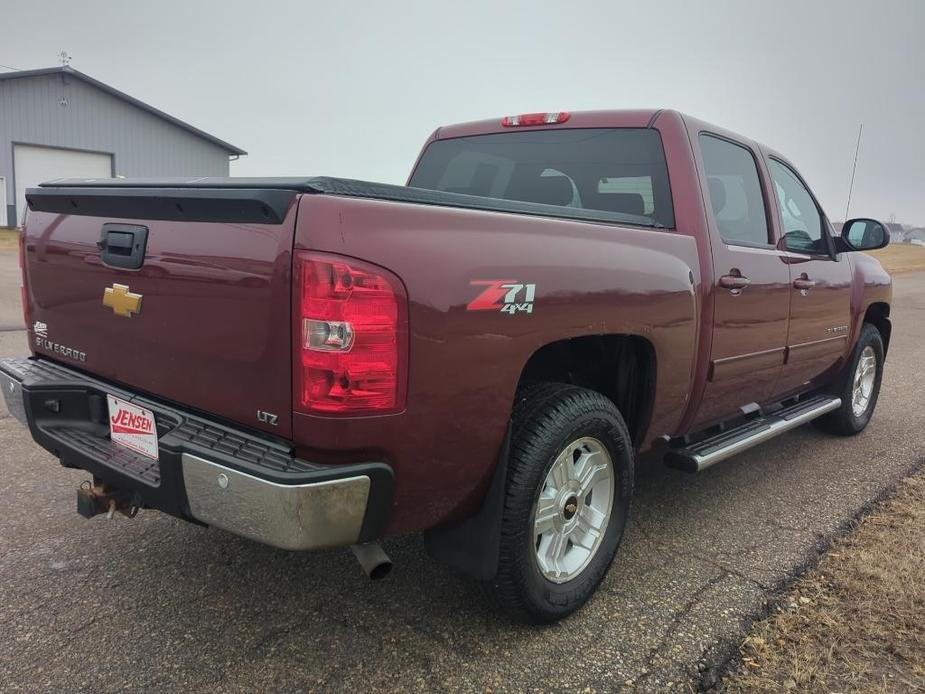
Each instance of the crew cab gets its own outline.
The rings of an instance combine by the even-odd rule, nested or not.
[[[56,180],[30,190],[21,245],[23,310],[32,352],[28,358],[0,360],[0,381],[9,409],[64,466],[85,470],[90,477],[78,490],[78,510],[86,516],[153,509],[289,550],[351,545],[370,576],[385,574],[390,564],[378,540],[423,529],[431,554],[493,587],[502,606],[518,617],[538,622],[557,620],[581,606],[602,580],[617,550],[630,509],[636,460],[656,459],[692,473],[811,420],[836,435],[858,434],[874,413],[890,336],[891,279],[876,259],[861,252],[889,242],[883,224],[868,218],[849,219],[837,234],[804,179],[784,156],[746,138],[670,110],[527,114],[439,128],[427,141],[405,187],[326,177]]]

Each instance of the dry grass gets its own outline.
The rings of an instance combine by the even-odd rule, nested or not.
[[[892,244],[883,249],[869,253],[880,261],[886,270],[892,274],[920,270],[925,270],[925,247],[912,244]]]
[[[835,544],[817,567],[798,582],[770,617],[754,625],[752,633],[741,646],[741,667],[725,679],[720,689],[727,692],[902,692],[925,691],[925,471],[903,482],[894,496],[865,517],[855,531]]]
[[[18,245],[18,239],[19,231],[15,229],[0,227],[0,251],[16,249]]]

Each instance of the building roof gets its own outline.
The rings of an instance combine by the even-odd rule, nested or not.
[[[207,133],[156,108],[87,75],[68,66],[56,67],[0,73],[0,81],[59,74],[64,74],[83,81],[115,97],[133,105],[217,145],[235,155],[246,155],[247,152],[233,145]]]

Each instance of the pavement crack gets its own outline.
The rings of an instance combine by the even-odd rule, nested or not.
[[[697,554],[688,550],[677,548],[670,550],[666,550],[656,544],[638,520],[633,519],[633,525],[637,528],[653,551],[663,556],[680,556],[709,565],[729,575],[734,576],[748,583],[755,585],[763,590],[769,590],[772,586],[765,584],[758,580],[743,573],[727,564],[702,554]],[[725,553],[732,557],[745,553],[754,549],[759,543],[753,543],[736,554]]]
[[[692,559],[701,561],[743,581],[754,585],[765,591],[770,590],[773,586],[762,582],[741,572],[740,571],[725,564],[708,558],[700,557],[687,553],[682,553]]]
[[[655,660],[668,644],[671,637],[683,621],[691,612],[705,594],[729,575],[727,571],[720,569],[720,573],[710,578],[695,591],[674,616],[663,632],[657,644],[649,650],[644,659],[641,676],[636,679],[633,684],[638,688],[641,682],[648,680],[653,674],[652,669]]]
[[[802,533],[813,532],[809,528],[792,526],[787,525],[775,518],[768,519],[769,524],[776,529],[797,533]]]

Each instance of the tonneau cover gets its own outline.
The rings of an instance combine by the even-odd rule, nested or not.
[[[337,195],[479,210],[513,213],[587,221],[653,227],[650,217],[614,212],[476,196],[405,186],[329,177],[264,177],[258,178],[200,177],[189,178],[58,179],[27,190],[26,197],[30,210],[96,216],[103,214],[141,219],[159,219],[181,221],[243,221],[273,224],[280,223],[293,196],[299,193]]]

